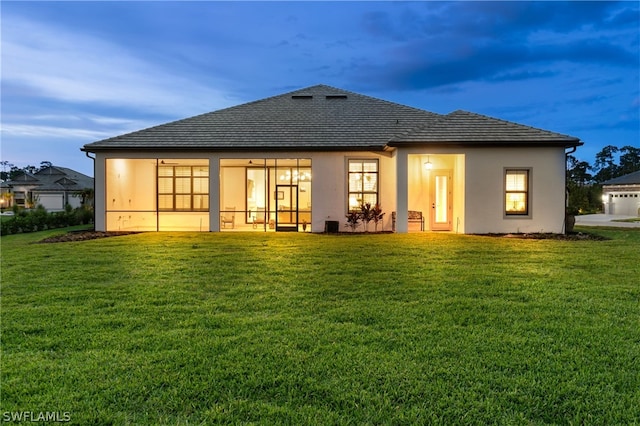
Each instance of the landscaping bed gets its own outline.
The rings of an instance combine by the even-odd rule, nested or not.
[[[79,231],[72,231],[64,234],[52,236],[39,241],[37,243],[55,243],[64,242],[81,241],[126,235],[138,233],[133,231],[109,231],[107,232],[91,230],[81,230]]]

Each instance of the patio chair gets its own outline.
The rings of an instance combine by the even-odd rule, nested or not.
[[[263,207],[258,207],[255,215],[252,222],[253,224],[253,228],[256,229],[258,224],[264,224],[265,222],[265,208]]]
[[[220,220],[221,220],[221,228],[225,229],[227,224],[231,224],[231,228],[232,230],[235,226],[235,212],[236,208],[234,207],[225,207],[225,210],[222,212]]]

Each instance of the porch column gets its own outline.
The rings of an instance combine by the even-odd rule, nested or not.
[[[210,218],[209,229],[212,232],[219,232],[220,230],[220,160],[218,156],[213,156],[209,158],[209,176],[210,181],[209,188],[209,220]]]
[[[401,233],[408,233],[408,156],[407,152],[399,148],[396,152],[396,232]]]
[[[106,182],[107,178],[105,170],[105,164],[106,160],[104,155],[100,154],[95,154],[96,156],[94,163],[94,227],[96,231],[107,231],[106,226]]]

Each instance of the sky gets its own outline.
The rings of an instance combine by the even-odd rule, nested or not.
[[[640,146],[640,2],[529,2],[519,1],[429,2],[215,2],[203,1],[181,2],[58,2],[2,1],[0,5],[1,29],[1,159],[19,167],[48,161],[93,176],[93,162],[79,149],[86,143],[318,84],[327,85],[442,114],[461,109],[577,137],[585,143],[572,155],[593,165],[596,153],[606,146]]]

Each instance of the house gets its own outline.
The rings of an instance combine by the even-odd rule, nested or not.
[[[9,208],[15,205],[26,208],[31,208],[41,205],[48,211],[63,211],[66,205],[76,208],[82,205],[82,194],[88,190],[92,190],[94,186],[93,178],[68,168],[50,165],[34,173],[24,171],[9,181],[3,182],[0,186],[2,208]]]
[[[577,138],[463,111],[442,115],[324,85],[318,85],[87,144],[81,150],[95,155],[96,230],[301,231],[321,232],[345,225],[345,214],[363,203],[380,204],[386,214],[378,229],[406,232],[424,230],[466,233],[563,232],[565,212],[565,151],[583,144]]]
[[[640,216],[640,170],[615,178],[611,179],[602,183],[604,210],[605,214],[615,215]]]

